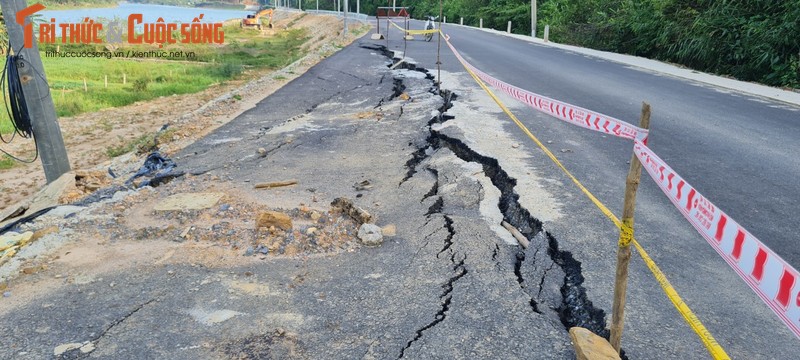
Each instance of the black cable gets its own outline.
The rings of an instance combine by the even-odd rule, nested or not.
[[[0,135],[0,141],[9,144],[17,134],[23,138],[32,138],[36,141],[33,131],[31,119],[24,94],[18,67],[25,66],[25,60],[18,55],[12,54],[10,42],[7,49],[6,62],[0,80],[0,88],[2,88],[6,111],[14,129],[11,138],[7,140]],[[2,149],[0,151],[15,160],[26,163],[33,163],[38,157],[38,143],[36,149],[36,154],[32,160],[23,160],[13,155]]]

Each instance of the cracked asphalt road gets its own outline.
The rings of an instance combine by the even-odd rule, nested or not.
[[[791,238],[795,206],[789,195],[796,191],[796,159],[791,156],[792,134],[796,133],[796,107],[579,54],[464,27],[444,25],[455,47],[474,65],[503,81],[623,119],[636,119],[642,99],[654,105],[652,147],[682,175],[792,264],[798,249]],[[481,90],[443,43],[441,54],[443,88],[460,95],[447,114],[455,118],[436,127],[437,132],[451,138],[461,139],[478,154],[497,160],[510,177],[516,179],[520,203],[580,264],[587,297],[599,310],[611,310],[618,231]],[[645,174],[637,197],[636,236],[693,311],[732,357],[751,359],[795,358],[797,339],[697,233]],[[625,178],[631,153],[630,143],[574,127],[539,113],[499,93],[504,102],[577,178],[617,214],[621,213]],[[708,356],[706,349],[673,306],[640,258],[636,255],[631,262],[623,348],[631,358],[700,358]],[[399,52],[406,48],[406,57],[425,67],[436,67],[436,40],[429,43],[420,40],[403,43],[399,32],[393,29],[388,48]],[[786,144],[788,151],[775,151],[774,143]],[[412,22],[411,28],[421,28],[422,22]]]
[[[51,281],[30,300],[0,307],[0,358],[44,358],[52,356],[55,347],[66,343],[91,344],[93,351],[68,350],[59,358],[160,358],[183,359],[212,358],[399,358],[422,359],[455,358],[571,358],[575,356],[561,318],[564,310],[562,288],[570,280],[560,270],[565,258],[519,207],[511,210],[524,233],[542,237],[524,255],[499,223],[510,209],[497,206],[513,195],[494,186],[497,169],[464,158],[457,146],[445,146],[443,139],[433,138],[429,127],[444,120],[438,116],[446,101],[433,91],[432,79],[421,71],[388,70],[389,61],[375,44],[364,40],[341,50],[234,120],[175,156],[181,171],[195,175],[174,179],[169,186],[184,183],[200,191],[219,183],[265,207],[307,206],[324,210],[334,198],[347,197],[376,216],[378,225],[395,224],[398,233],[379,246],[325,254],[232,261],[225,253],[241,258],[243,249],[229,249],[216,261],[166,262],[158,257],[115,267],[88,281]],[[98,250],[135,243],[179,252],[197,244],[175,243],[167,238],[112,239],[109,244],[88,244]],[[299,186],[273,190],[252,190],[253,183],[297,178]],[[371,188],[358,190],[352,185],[368,180]],[[44,272],[31,280],[31,286],[51,275]],[[268,151],[265,157],[257,156],[259,147]],[[103,212],[100,204],[86,212]],[[545,253],[552,261],[538,261]]]

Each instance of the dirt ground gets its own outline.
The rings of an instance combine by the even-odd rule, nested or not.
[[[66,233],[56,230],[60,234],[82,234],[73,241],[55,244],[40,244],[45,248],[58,247],[58,251],[49,251],[26,261],[21,267],[21,276],[13,283],[14,297],[3,298],[5,306],[0,307],[0,315],[37,297],[70,285],[101,281],[103,277],[122,269],[135,270],[150,266],[185,265],[213,268],[252,264],[275,257],[311,258],[355,251],[363,246],[354,238],[359,224],[338,208],[311,200],[308,204],[292,202],[296,195],[279,189],[263,191],[271,196],[272,210],[286,214],[292,220],[292,229],[287,231],[272,226],[259,228],[253,220],[268,208],[254,200],[252,196],[223,182],[212,181],[209,175],[187,176],[185,180],[125,194],[125,199],[108,202],[81,214],[81,221],[72,221]],[[214,205],[199,209],[154,210],[173,194],[196,196],[203,194],[224,194]],[[244,293],[258,293],[261,289],[233,276],[230,287]],[[56,227],[63,224],[63,219],[43,217],[37,227]],[[4,290],[10,283],[1,282],[0,291]]]
[[[341,21],[331,16],[318,16],[295,13],[278,13],[274,19],[275,29],[296,28],[306,28],[309,39],[303,47],[307,55],[289,66],[276,71],[259,71],[249,70],[241,79],[214,85],[199,93],[170,96],[117,108],[113,108],[59,119],[72,169],[105,169],[141,163],[142,154],[128,154],[111,159],[106,152],[109,147],[124,145],[145,134],[155,134],[167,124],[167,129],[158,138],[160,151],[168,156],[229,121],[304,72],[321,60],[355,39],[351,30],[347,39],[341,37]],[[46,183],[40,161],[29,164],[17,163],[12,168],[0,171],[0,211],[29,197]],[[30,158],[35,150],[33,141],[24,141],[17,139],[11,144],[3,146],[7,151]],[[352,29],[359,28],[361,24],[353,24]]]

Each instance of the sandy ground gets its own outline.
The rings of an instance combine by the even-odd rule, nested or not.
[[[72,169],[84,169],[118,167],[141,162],[142,154],[131,154],[112,159],[105,153],[109,147],[123,145],[145,134],[154,134],[165,125],[169,125],[168,136],[160,136],[160,152],[170,155],[229,121],[304,72],[321,60],[355,39],[351,34],[346,40],[341,37],[341,21],[333,17],[280,13],[274,19],[275,29],[294,28],[306,28],[310,38],[303,47],[307,55],[291,65],[276,71],[249,71],[242,79],[215,85],[199,93],[169,96],[116,108],[59,119]],[[16,163],[12,168],[0,171],[0,211],[32,195],[45,184],[45,177],[39,161],[29,164]],[[2,146],[12,153],[31,158],[34,153],[34,142],[16,139],[12,144]],[[361,24],[354,24],[354,29]]]

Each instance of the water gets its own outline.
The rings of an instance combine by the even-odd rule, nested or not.
[[[153,23],[161,16],[166,23],[174,22],[189,23],[203,13],[202,23],[217,23],[232,19],[240,19],[249,14],[253,14],[253,11],[200,8],[192,8],[146,4],[121,3],[115,8],[88,8],[65,10],[45,10],[38,13],[42,15],[42,20],[49,22],[51,18],[55,18],[57,23],[80,23],[87,17],[95,21],[99,19],[109,20],[118,18],[125,22],[130,14],[143,14],[143,23]]]

